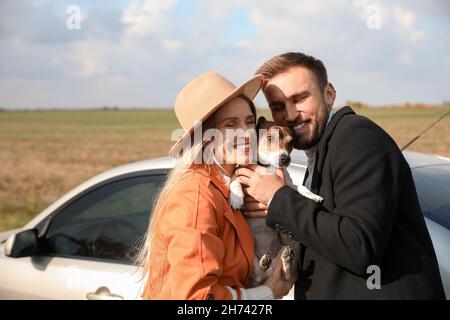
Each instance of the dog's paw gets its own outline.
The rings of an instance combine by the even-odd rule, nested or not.
[[[315,203],[322,203],[324,200],[324,198],[318,195],[314,194],[313,195],[312,193],[311,198]]]
[[[244,200],[245,196],[243,192],[241,184],[237,181],[232,181],[230,185],[230,204],[232,208],[234,211],[238,210],[242,208],[244,204]]]
[[[322,203],[324,200],[324,198],[312,192],[304,186],[302,185],[301,185],[297,187],[297,191],[304,196],[312,200],[316,203]]]
[[[271,263],[271,258],[269,254],[264,254],[261,258],[259,262],[260,267],[264,269],[270,268],[269,267]]]
[[[294,250],[291,246],[287,246],[283,248],[281,256],[282,264],[282,269],[286,280],[290,280],[294,275],[296,271],[296,269],[294,265],[295,255]]]
[[[244,197],[241,196],[235,193],[231,192],[230,195],[230,202],[231,206],[234,211],[238,210],[242,208],[244,204]]]
[[[291,262],[294,258],[294,251],[292,247],[289,246],[285,246],[282,252],[282,259],[286,262]]]

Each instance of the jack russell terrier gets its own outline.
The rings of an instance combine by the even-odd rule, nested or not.
[[[281,233],[266,226],[265,219],[247,218],[247,222],[254,236],[255,249],[254,266],[252,274],[251,287],[263,284],[273,271],[278,259],[282,259],[283,272],[287,280],[297,274],[298,266],[299,244]],[[294,185],[286,169],[289,165],[291,161],[290,153],[292,152],[294,137],[290,128],[277,125],[275,122],[268,121],[263,117],[259,117],[256,128],[259,133],[261,129],[264,134],[259,134],[257,156],[258,154],[258,164],[268,168],[269,171],[275,173],[277,169],[282,169],[286,179],[286,184],[298,191],[301,194],[317,203],[321,203],[323,198],[313,193],[302,185],[298,186]],[[244,194],[240,182],[236,180],[233,174],[230,184],[230,203],[234,211],[235,210],[241,209],[244,203]]]

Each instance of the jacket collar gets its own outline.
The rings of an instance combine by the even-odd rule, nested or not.
[[[347,106],[342,107],[342,108],[335,112],[329,123],[326,127],[323,134],[318,143],[318,147],[319,151],[323,147],[323,145],[328,143],[328,142],[331,138],[332,134],[340,120],[345,116],[351,114],[355,114],[351,107]]]
[[[317,145],[317,149],[313,175],[311,185],[311,191],[317,193],[321,182],[321,178],[325,157],[328,145],[334,131],[341,119],[346,116],[355,113],[349,106],[345,106],[340,109],[334,114],[329,123],[326,127]]]
[[[191,169],[203,175],[209,179],[209,182],[213,183],[216,186],[226,199],[230,198],[229,197],[230,193],[229,187],[225,181],[222,174],[221,174],[216,166],[217,165],[197,164],[192,164]]]

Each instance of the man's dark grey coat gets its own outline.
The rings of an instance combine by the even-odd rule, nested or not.
[[[344,107],[335,113],[319,141],[311,187],[311,191],[320,195],[325,199],[323,204],[315,204],[286,185],[277,191],[268,207],[267,225],[284,233],[301,243],[300,272],[295,288],[295,299],[445,299],[435,253],[419,204],[410,168],[396,144],[386,132],[367,118],[355,114],[350,107]],[[381,289],[369,289],[366,282],[372,272],[366,273],[369,265],[378,265],[381,272]]]

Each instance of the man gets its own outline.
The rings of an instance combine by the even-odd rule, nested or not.
[[[237,173],[242,183],[248,186],[244,211],[252,217],[265,217],[267,226],[278,230],[299,242],[301,247],[300,272],[295,287],[295,299],[446,299],[434,250],[419,204],[410,168],[395,142],[384,130],[368,119],[355,114],[350,107],[345,107],[331,114],[336,94],[332,84],[328,82],[326,69],[319,59],[300,53],[287,53],[271,58],[257,70],[265,79],[263,89],[275,122],[292,128],[295,132],[296,148],[305,150],[308,158],[308,167],[304,182],[310,190],[324,198],[323,204],[316,204],[284,184],[284,179],[276,175],[265,175],[260,170],[238,169]],[[375,281],[380,278],[379,286]]]

